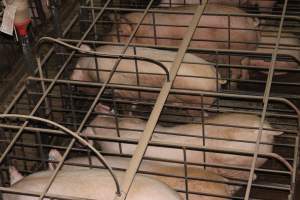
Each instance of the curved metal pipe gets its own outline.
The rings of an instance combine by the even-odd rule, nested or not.
[[[83,146],[87,146],[96,156],[101,163],[107,168],[112,177],[114,181],[116,186],[117,194],[121,194],[121,191],[119,182],[115,174],[112,169],[106,161],[105,159],[94,147],[81,137],[69,129],[57,123],[47,119],[45,119],[38,117],[25,115],[13,114],[0,114],[0,118],[19,118],[29,120],[33,120],[42,122],[53,125],[54,126],[62,130],[70,135],[74,138],[78,140]]]
[[[94,55],[106,58],[118,58],[131,60],[132,59],[149,62],[154,64],[158,66],[163,69],[166,74],[168,83],[170,80],[170,76],[169,71],[165,65],[158,61],[154,60],[150,58],[138,56],[132,55],[134,56],[129,55],[115,54],[104,54],[96,51],[92,51],[84,50],[72,45],[66,43],[59,40],[60,39],[56,39],[49,37],[41,37],[43,38],[39,39],[37,48],[39,49],[43,42],[49,41],[66,47],[84,54]]]

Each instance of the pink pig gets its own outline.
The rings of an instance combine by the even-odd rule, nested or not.
[[[198,27],[191,42],[190,47],[195,48],[222,49],[245,50],[256,50],[256,44],[259,40],[260,36],[259,26],[259,22],[258,18],[235,16],[228,17],[224,16],[219,16],[216,14],[247,14],[246,12],[236,7],[217,4],[208,4],[205,11],[210,13],[214,13],[216,15],[203,15],[200,20]],[[173,46],[179,46],[187,30],[186,26],[190,24],[193,15],[162,13],[157,13],[153,16],[151,13],[146,15],[142,25],[139,28],[132,42],[138,44],[160,45]],[[115,42],[126,42],[144,13],[137,12],[121,15],[119,21],[121,24],[114,26],[110,34],[104,39]],[[211,62],[217,62],[220,64],[227,64],[229,63],[239,65],[241,64],[242,56],[231,56],[229,61],[229,56],[223,55],[217,55],[210,53],[209,55],[205,54],[196,54],[200,57]],[[168,9],[170,11],[193,11],[197,8],[194,6],[185,6]],[[232,79],[238,79],[241,75],[241,70],[236,68],[231,68]],[[156,23],[156,27],[152,25]]]

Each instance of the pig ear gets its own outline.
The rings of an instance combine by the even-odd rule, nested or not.
[[[122,36],[127,36],[131,34],[133,30],[132,25],[131,27],[130,21],[123,17],[124,18],[120,18],[120,21],[121,23],[119,27],[119,32],[120,32]]]
[[[259,27],[261,23],[260,22],[259,18],[255,17],[257,18],[252,19],[254,20],[254,25],[255,27]]]
[[[48,157],[48,159],[52,161],[56,161],[58,162],[62,160],[62,156],[59,151],[55,149],[51,149],[49,152]],[[54,163],[50,162],[49,161],[48,166],[50,170],[55,170],[57,166],[56,167],[57,163]]]
[[[11,186],[13,185],[24,178],[22,174],[20,174],[18,170],[13,166],[10,166],[9,168],[10,182]]]
[[[82,133],[83,136],[95,136],[95,134],[93,128],[89,127],[85,129]],[[94,146],[94,141],[92,140],[88,140],[89,144],[93,146]]]

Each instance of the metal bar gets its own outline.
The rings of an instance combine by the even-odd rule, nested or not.
[[[19,99],[20,99],[26,88],[27,87],[23,86],[6,109],[3,114],[7,114],[7,113],[11,112],[11,111],[16,104]],[[51,47],[50,49],[42,60],[41,63],[42,67],[54,52],[55,48],[55,47]],[[64,37],[71,28],[76,21],[78,17],[78,15],[77,14],[66,28],[63,33],[63,35]],[[35,75],[38,74],[38,69],[36,69],[34,73]],[[33,48],[36,48],[37,44],[36,46]]]
[[[263,56],[270,56],[273,54],[262,52],[258,52],[254,50],[245,50],[225,49],[221,49],[213,48],[215,49],[207,48],[203,48],[189,47],[188,50],[189,52],[210,53],[218,53],[226,55],[228,54],[233,55],[239,55],[250,56],[255,57],[252,55]],[[177,50],[178,48],[179,47],[164,45],[157,45],[145,44],[133,43],[129,46],[139,47],[156,48],[157,48],[169,50]],[[125,44],[121,42],[116,43],[114,42],[101,41],[97,41],[85,40],[84,43],[88,44],[109,45],[116,45],[120,46]],[[300,62],[299,58],[295,57],[295,56],[282,53],[278,54],[278,55],[290,57],[295,61],[299,64]],[[75,43],[79,41],[75,39],[70,39],[64,38],[59,40],[66,42]],[[230,43],[254,44],[258,44],[254,42],[253,43],[241,41],[235,41]],[[279,49],[283,50],[286,48],[280,47],[279,48]],[[300,50],[298,47],[295,47],[295,50]],[[208,41],[210,40],[198,40],[201,41]],[[216,41],[219,42],[225,42],[225,40],[223,41],[219,40],[221,41]],[[146,37],[146,36],[143,38],[152,38],[150,37]],[[217,42],[214,40],[215,41],[210,41],[211,42]],[[175,39],[173,38],[168,38],[171,39]]]
[[[4,187],[0,187],[0,191],[3,193],[15,194],[20,195],[24,195],[34,197],[38,197],[39,195],[39,193],[37,192],[24,191],[24,190],[8,188]],[[95,200],[93,199],[81,198],[75,197],[65,196],[53,194],[48,194],[44,197],[46,198],[53,199],[72,200]]]
[[[82,54],[90,54],[94,55],[98,57],[98,56],[102,58],[113,58],[130,60],[134,59],[138,60],[152,63],[163,69],[163,70],[166,74],[168,82],[169,80],[169,72],[166,66],[160,62],[156,60],[146,57],[139,56],[135,55],[131,56],[132,55],[124,55],[124,52],[120,54],[105,54],[98,52],[94,52],[83,50],[81,50]],[[56,39],[48,37],[44,37],[39,41],[49,41],[60,44],[61,45],[66,46],[75,50],[72,46],[67,44],[67,43],[62,42],[58,39]],[[96,71],[98,71],[97,68]],[[114,69],[113,72],[115,71]]]
[[[204,6],[198,6],[195,12],[194,16],[192,20],[189,28],[185,35],[181,45],[178,52],[177,56],[170,70],[170,82],[165,82],[158,97],[155,105],[152,111],[144,131],[141,136],[138,144],[136,148],[131,161],[130,161],[128,169],[123,180],[122,187],[122,195],[114,197],[117,200],[125,200],[129,191],[134,178],[142,159],[146,151],[149,141],[152,136],[154,130],[161,112],[166,101],[173,83],[176,77],[177,73],[185,55],[187,49],[193,36],[197,26],[204,11],[208,0],[204,0]]]
[[[251,165],[251,168],[247,186],[245,196],[244,195],[245,200],[249,200],[252,187],[253,180],[255,168],[256,163],[260,146],[260,144],[262,137],[262,133],[265,119],[269,101],[270,94],[272,83],[275,67],[276,57],[277,59],[278,48],[280,44],[281,35],[283,26],[284,20],[286,16],[286,12],[287,8],[288,0],[285,0],[283,9],[281,17],[279,29],[276,42],[276,46],[272,54],[272,59],[269,70],[268,75],[268,77],[266,85],[265,92],[263,100],[263,108],[262,112],[260,125],[259,132],[257,136],[255,151]]]
[[[75,51],[73,51],[73,54],[69,56],[67,60],[55,77],[55,78],[41,98],[35,107],[30,114],[30,116],[33,116],[37,110],[54,86],[56,82],[66,68],[68,61],[69,63],[71,59],[75,53]],[[0,160],[0,164],[2,163],[5,158],[11,150],[16,142],[18,140],[22,133],[25,127],[28,125],[29,121],[25,121],[24,123],[10,143],[3,154],[1,155]],[[77,46],[81,46],[80,45],[82,42],[87,36],[89,32],[93,27],[96,23],[96,22],[104,12],[104,8],[97,16],[95,21],[91,24],[89,28],[83,36],[82,35],[81,42],[79,42]],[[43,191],[46,193],[42,193],[39,198],[39,199],[43,199],[45,196],[47,191]],[[49,182],[45,187],[49,189],[51,185],[51,182]],[[108,0],[106,4],[107,7],[111,0]],[[52,177],[56,176],[56,175],[58,171],[55,173],[54,173]],[[72,141],[69,146],[70,149],[72,146]],[[63,160],[60,162],[62,163],[65,161]],[[76,139],[73,139],[73,143],[75,140]]]
[[[222,93],[210,92],[202,91],[198,91],[178,89],[170,89],[171,93],[181,94],[196,95],[204,95],[218,97],[222,97],[226,98],[230,97],[231,98],[250,99],[254,99],[258,100],[263,99],[263,97],[258,95],[233,94]],[[110,87],[118,89],[128,89],[137,90],[150,91],[154,91],[158,92],[161,91],[157,88],[145,87],[141,87],[129,85],[111,84],[107,84],[107,87]],[[74,81],[66,80],[56,80],[57,83],[70,83],[82,86],[98,86],[102,87],[104,85],[103,83],[87,82]],[[270,97],[269,100],[281,102],[287,105],[295,111],[300,118],[300,111],[292,102],[287,99],[279,97]],[[36,80],[40,81],[41,79],[35,77],[31,77],[28,79],[32,80]],[[47,80],[51,83],[52,79],[44,79],[45,81]]]
[[[285,180],[288,185],[286,186],[269,184],[268,181],[260,185],[256,183],[252,183],[251,188],[271,189],[280,188],[281,192],[290,192],[290,196],[293,195],[297,163],[298,147],[299,143],[297,143],[299,131],[296,127],[295,121],[299,118],[299,110],[282,97],[299,99],[297,95],[274,93],[277,97],[268,99],[274,101],[275,105],[280,104],[285,107],[273,107],[269,109],[266,114],[272,121],[271,125],[277,125],[271,130],[283,130],[285,134],[275,138],[288,140],[291,142],[285,143],[284,141],[267,143],[267,145],[283,148],[291,152],[289,155],[284,155],[284,159],[293,165],[293,170],[290,174],[286,169],[280,168],[282,170],[272,170],[274,166],[263,168],[255,168],[254,171],[264,176],[272,175],[279,176]],[[179,108],[200,110],[203,116],[203,111],[222,112],[229,112],[257,114],[261,111],[262,106],[238,105],[228,105],[226,101],[229,100],[238,101],[257,102],[263,98],[259,92],[248,93],[239,92],[236,95],[235,91],[227,90],[217,90],[224,93],[207,92],[170,89],[169,94],[180,94],[200,96],[209,96],[218,97],[218,105],[214,104],[211,108],[199,103],[199,106],[177,106]],[[63,107],[54,104],[52,110],[53,114],[64,115],[62,119],[55,120],[62,125],[67,126],[77,127],[82,124],[78,121],[92,108],[82,107]],[[187,52],[199,52],[211,53],[219,55],[241,55],[257,57],[260,56],[260,59],[269,58],[271,54],[262,54],[249,51],[251,54],[246,51],[235,51],[227,50],[219,51],[216,49],[204,49],[188,48]],[[46,96],[54,101],[64,99],[71,100],[73,106],[73,102],[81,100],[88,104],[95,101],[94,95],[82,95],[70,93],[58,94],[54,92]],[[132,90],[140,92],[144,91],[157,93],[160,92],[160,88],[121,85],[117,85],[108,83],[106,89],[119,90]],[[86,87],[98,89],[105,84],[101,83],[87,83],[58,79],[54,82],[59,87],[65,84],[69,87]],[[120,98],[100,97],[99,101],[115,105],[122,104],[130,104],[135,105],[135,98]],[[250,167],[240,167],[229,165],[215,165],[203,162],[196,165],[196,163],[182,163],[187,166],[194,164],[199,167],[209,167],[230,169],[234,169],[240,171],[250,171]],[[56,137],[66,138],[62,132],[48,129],[29,127],[25,127],[24,132],[37,135],[39,130],[42,133],[48,133]],[[131,144],[137,144],[139,140],[129,140],[121,138],[107,137],[99,137],[86,137],[89,139],[111,142]],[[18,107],[17,113],[22,112],[28,113],[32,108],[26,108],[28,103],[18,99],[13,105]],[[150,141],[148,145],[153,146],[173,148],[184,148],[186,147],[170,143],[154,143]],[[35,161],[39,164],[40,158],[36,159],[19,155],[21,157],[9,156],[9,160],[16,159],[22,161]],[[206,153],[207,152],[221,152],[221,149],[216,149],[195,148],[188,145],[187,149],[191,149]],[[11,135],[21,127],[14,125],[0,124],[0,127],[9,129]],[[266,81],[238,80],[228,78],[231,82],[263,84]],[[39,83],[43,81],[50,84],[55,79],[33,78],[29,78],[28,81],[33,81],[33,83]],[[272,81],[273,87],[276,83],[281,86],[300,86],[295,82],[285,83],[281,81]],[[113,44],[115,43],[88,40],[84,40],[82,43],[97,45],[98,44]],[[55,148],[66,151],[69,147],[64,147],[42,144],[41,147],[46,149]],[[16,147],[30,147],[39,148],[39,146],[18,141]],[[155,104],[149,101],[138,99],[137,105],[142,105],[151,106]],[[236,184],[245,188],[249,185],[245,182],[231,181],[227,184]],[[201,193],[192,191],[188,191],[189,193],[204,196],[216,196],[205,192]],[[29,91],[27,95],[41,97],[42,93],[38,91],[36,92]],[[162,49],[175,50],[179,48],[162,45],[157,47]],[[130,43],[128,46],[135,48],[140,46],[155,47],[154,45],[142,45]],[[295,60],[290,58],[282,57],[277,52],[277,60]],[[245,156],[244,152],[229,152],[224,149],[226,153]],[[61,40],[77,44],[81,40],[63,39]],[[138,110],[139,114],[150,114],[148,109]],[[168,102],[167,104],[163,104],[164,108],[177,108]],[[243,69],[253,69],[240,65],[242,66],[231,66],[232,68]],[[89,127],[102,128],[102,126],[92,126],[85,122],[83,127]],[[185,177],[178,177],[187,182],[195,177]],[[226,198],[239,199],[244,199],[242,196],[237,195]],[[71,150],[75,152],[80,152],[84,151],[72,146]],[[177,135],[176,133],[160,132],[155,131],[158,133],[170,135]],[[287,48],[278,47],[278,50],[285,49],[291,50],[299,48],[295,48],[285,47]],[[114,115],[115,119],[117,120],[127,115]],[[175,190],[186,195],[187,189]],[[283,120],[279,122],[273,121],[282,115]],[[231,125],[213,124],[214,126],[227,127]],[[132,129],[123,129],[117,126],[116,131],[124,130],[127,131]],[[266,157],[275,162],[277,167],[278,161],[271,157]],[[290,70],[280,69],[289,72],[299,72],[299,70]],[[197,124],[208,125],[206,122],[197,121]],[[126,112],[132,109],[122,108],[119,110]],[[248,152],[247,157],[253,157],[253,153]],[[186,116],[181,114],[172,114],[172,116]],[[67,53],[57,54],[69,56],[72,54]],[[80,57],[80,54],[76,53],[72,57]],[[5,144],[9,145],[9,140],[3,140]],[[67,122],[64,117],[73,119]],[[165,162],[173,162],[166,159],[161,159]],[[144,174],[156,175],[146,171]],[[221,64],[217,64],[221,68],[226,66]],[[26,173],[32,173],[28,170],[22,170]],[[123,11],[116,8],[112,11]],[[126,45],[128,42],[115,45]],[[248,141],[233,140],[239,142],[246,142]],[[44,104],[38,108],[44,109]],[[92,114],[102,114],[93,111]],[[218,139],[208,137],[204,139]],[[94,20],[87,20],[87,22],[93,22]],[[178,122],[191,122],[187,120]],[[261,70],[258,68],[252,68],[255,70]],[[259,158],[264,156],[259,154]],[[142,130],[133,130],[137,132]],[[257,200],[256,196],[252,198]],[[167,116],[164,112],[162,115]],[[164,122],[165,118],[160,121]],[[156,14],[154,11],[150,13]],[[177,122],[171,120],[172,123]],[[86,9],[85,10],[90,12],[90,10]],[[147,160],[147,157],[142,158]],[[41,158],[42,162],[45,159]],[[264,70],[268,69],[266,66]],[[287,122],[285,120],[291,120]],[[70,34],[72,35],[71,29]]]
[[[88,119],[94,108],[95,107],[98,100],[102,94],[106,86],[110,81],[121,60],[121,56],[115,63],[113,68],[107,80],[101,88],[93,102],[89,110],[86,114],[79,127],[77,131],[78,132],[79,132],[83,129],[84,125]],[[54,180],[54,179],[58,172],[60,167],[62,166],[66,158],[68,153],[74,144],[76,139],[72,139],[71,143],[70,143],[64,156],[62,160],[60,161],[58,170],[55,171],[55,172],[46,186],[44,192],[40,195],[39,199],[43,199],[45,196]],[[104,8],[97,16],[95,20],[84,35],[81,40],[81,42],[77,44],[77,48],[81,44],[84,39],[100,17],[104,11]],[[123,54],[125,53],[130,43],[138,29],[139,25],[132,34],[127,44],[123,50],[122,53]],[[147,8],[144,13],[144,15],[140,21],[140,25],[146,15],[147,11],[150,7],[153,1],[153,0],[149,3],[149,4]],[[108,0],[105,5],[108,6],[110,2],[110,0]],[[118,190],[117,189],[116,195],[118,196],[120,195]],[[71,59],[71,55],[68,60],[67,60],[65,64]],[[58,72],[57,77],[61,76]],[[76,53],[73,51],[72,56]],[[47,92],[45,95],[49,92],[47,89]],[[51,87],[49,86],[48,90]],[[54,81],[53,84],[54,86]],[[1,164],[1,159],[0,162]]]
[[[35,107],[30,114],[30,116],[34,115],[37,110],[47,96],[48,94],[53,88],[56,82],[61,75],[65,69],[65,66],[66,68],[68,62],[70,62],[72,55],[69,56],[69,57],[62,68],[59,71],[55,77],[53,81],[49,86],[46,91],[37,103]],[[3,154],[1,155],[0,160],[0,165],[11,150],[13,147],[15,143],[21,135],[24,128],[28,125],[28,121],[25,121],[22,127],[21,128],[12,140],[12,141],[8,146]],[[88,33],[92,28],[94,24],[92,24],[89,28],[87,32],[82,36],[82,41],[85,39],[88,34]],[[100,12],[97,17],[98,18],[100,17],[103,12]],[[81,43],[78,44],[78,45],[79,46]],[[110,0],[107,2],[109,3]],[[75,53],[74,51],[73,53]],[[96,24],[96,21],[95,22]]]
[[[57,168],[50,179],[45,188],[43,192],[39,197],[40,200],[42,200],[45,196],[50,188],[54,180],[63,164],[68,155],[68,154],[75,143],[75,139],[74,137],[68,146],[68,147],[64,155]],[[99,13],[92,24],[90,26],[83,36],[82,36],[81,40],[77,45],[78,48],[82,43],[82,41],[86,38],[88,34],[92,29],[93,27],[104,12],[105,7],[107,7],[110,3],[111,0],[108,0],[105,5],[103,9]],[[78,129],[78,132],[80,132],[83,127],[83,125],[89,116],[93,108],[91,108],[86,115],[81,125]],[[117,194],[120,193],[118,185],[118,180],[117,178],[113,176],[113,178],[116,182],[117,186],[117,190],[116,192]],[[66,67],[66,63],[68,63],[74,55],[75,53],[75,51],[74,50],[65,63],[65,65]],[[63,70],[59,70],[62,72],[57,74],[56,78],[60,77],[61,73],[63,72]],[[63,65],[62,69],[66,68],[64,66]],[[47,94],[50,91],[47,91],[46,96]],[[56,82],[53,82],[53,86],[55,83]],[[101,94],[99,91],[100,94],[99,97]],[[51,84],[49,87],[50,88]]]
[[[281,19],[281,15],[280,14],[276,15],[270,14],[249,14],[251,13],[244,14],[240,14],[232,13],[231,16],[244,17],[258,17],[272,19]],[[193,11],[186,11],[161,9],[151,9],[150,8],[149,13],[155,12],[157,13],[176,14],[193,14]],[[114,11],[114,10],[118,11],[137,12],[141,12],[145,11],[142,9],[126,8],[114,7],[110,7],[106,9],[109,10]],[[219,13],[205,12],[204,15],[211,15],[216,16],[228,15],[228,13]],[[291,16],[287,15],[286,18],[287,19],[300,21],[300,17],[296,16]],[[80,8],[85,9],[92,9],[99,10],[103,7],[95,7],[83,6]],[[204,5],[203,2],[202,5]]]

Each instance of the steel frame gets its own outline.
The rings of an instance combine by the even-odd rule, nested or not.
[[[126,172],[126,177],[121,185],[122,191],[121,196],[116,196],[116,199],[125,199],[136,173],[148,174],[149,172],[139,170],[139,166],[143,159],[156,160],[143,156],[148,145],[182,149],[184,153],[187,150],[243,155],[253,157],[253,162],[250,168],[244,167],[226,166],[204,163],[200,165],[251,171],[247,182],[231,180],[226,184],[243,186],[246,190],[242,196],[226,197],[219,197],[231,199],[250,199],[251,191],[254,188],[273,189],[287,192],[289,200],[293,198],[298,160],[299,134],[299,120],[300,113],[297,107],[290,101],[284,97],[290,97],[289,95],[283,96],[270,95],[270,91],[273,81],[275,62],[280,48],[279,44],[285,20],[290,19],[300,20],[297,16],[286,16],[288,0],[285,0],[283,11],[280,16],[268,15],[259,15],[259,17],[276,18],[280,20],[280,24],[277,33],[276,45],[272,54],[272,62],[269,69],[268,80],[259,82],[267,84],[264,94],[246,95],[238,91],[232,93],[228,90],[214,92],[192,91],[172,89],[172,84],[186,52],[202,51],[229,54],[246,55],[250,53],[257,57],[257,52],[211,49],[197,49],[189,47],[198,23],[205,9],[206,2],[195,11],[193,19],[179,48],[164,46],[158,46],[162,49],[176,49],[178,53],[170,74],[170,80],[165,82],[161,89],[137,86],[110,84],[110,80],[124,56],[118,57],[110,74],[110,78],[105,83],[71,81],[63,77],[74,57],[83,55],[77,52],[65,53],[59,52],[55,55],[67,57],[61,67],[55,74],[55,78],[31,77],[27,79],[28,84],[23,87],[3,114],[18,112],[18,107],[24,104],[29,116],[43,116],[41,109],[46,109],[46,99],[72,99],[78,99],[91,102],[87,109],[63,108],[50,104],[50,110],[52,114],[57,112],[66,113],[80,113],[84,116],[77,124],[73,122],[74,131],[79,134],[88,125],[88,121],[94,114],[100,114],[93,111],[99,101],[116,103],[134,103],[129,99],[110,99],[103,96],[106,89],[118,89],[155,92],[160,94],[155,102],[140,102],[146,104],[154,106],[152,110],[145,129],[140,140],[132,140],[116,137],[103,137],[95,136],[86,138],[96,140],[137,144],[136,152],[132,157],[130,166]],[[263,102],[263,107],[258,107],[253,111],[246,111],[247,106],[240,110],[217,105],[211,108],[201,107],[202,115],[204,111],[254,113],[261,116],[261,126],[256,128],[261,132],[256,142],[256,151],[252,153],[240,151],[234,151],[189,145],[184,146],[176,143],[154,142],[150,140],[164,107],[173,107],[165,103],[168,95],[174,93],[202,96],[213,96],[221,99],[225,98]],[[29,195],[39,197],[39,199],[48,198],[79,199],[74,197],[59,197],[47,192],[62,166],[66,164],[65,160],[71,151],[87,151],[81,148],[74,147],[75,139],[71,140],[67,146],[57,146],[50,144],[32,144],[20,141],[22,134],[48,134],[66,137],[64,132],[47,128],[37,127],[28,120],[22,125],[6,119],[0,126],[3,129],[15,133],[1,141],[6,147],[0,158],[0,164],[3,165],[5,159],[35,160],[27,156],[9,155],[15,147],[34,147],[45,149],[57,148],[64,151],[63,157],[43,193],[33,193],[0,187],[0,191],[9,193]],[[282,123],[280,128],[272,129],[284,131],[287,135],[277,137],[294,141],[290,144],[276,142],[268,145],[284,147],[294,151],[291,157],[285,157],[292,165],[292,171],[281,169],[256,168],[255,163],[258,157],[265,157],[278,159],[272,155],[258,153],[264,121],[266,117],[282,118],[292,120],[293,122]],[[78,48],[82,43],[93,44],[102,44],[108,42],[85,40],[92,30],[96,31],[96,25],[98,21],[106,11],[113,10],[119,11],[123,8],[108,8],[111,0],[107,1],[103,7],[94,7],[91,0],[91,6],[82,6],[82,8],[93,12],[90,26],[79,40],[66,37],[60,41],[74,43]],[[254,171],[263,173],[287,176],[290,183],[277,185],[254,183],[253,179]],[[97,94],[92,96],[83,96],[71,94],[55,94],[54,90],[57,86],[61,89],[84,86],[98,88]],[[121,54],[124,54],[127,48],[133,46],[142,46],[151,47],[151,45],[138,45],[131,42],[146,15],[151,12],[161,12],[151,8],[152,0],[145,9],[123,9],[129,11],[142,11],[143,15],[127,42],[123,44],[124,48]],[[45,72],[47,68],[46,64],[56,52],[53,46],[42,60]],[[75,15],[62,35],[67,36],[68,32],[73,28],[79,16]],[[268,108],[269,101],[285,105],[289,108],[277,109]],[[47,86],[44,92],[34,88],[30,88],[33,83],[37,85],[44,82]],[[35,99],[34,106],[22,101],[25,97]],[[190,163],[185,160],[180,164],[187,165],[199,165],[199,163]],[[193,181],[193,177],[184,176],[179,178]],[[218,195],[201,193],[199,195],[218,197]],[[40,158],[35,161],[50,162],[44,158]],[[63,125],[68,126],[68,122],[60,121]],[[166,159],[159,161],[170,162],[176,162]],[[56,118],[46,113],[45,117]],[[187,193],[186,189],[177,191]],[[289,71],[297,73],[299,69]],[[231,66],[238,67],[248,69],[244,66]],[[206,181],[219,182],[215,180],[203,180]],[[247,14],[251,16],[258,16],[255,14]],[[166,176],[158,173],[154,175]],[[247,81],[240,80],[241,84]],[[288,125],[292,129],[286,129]],[[291,84],[297,86],[296,82]],[[248,127],[236,127],[240,128],[250,128]],[[120,155],[130,157],[130,155]],[[118,117],[123,115],[114,115]],[[204,122],[200,120],[200,124]]]

